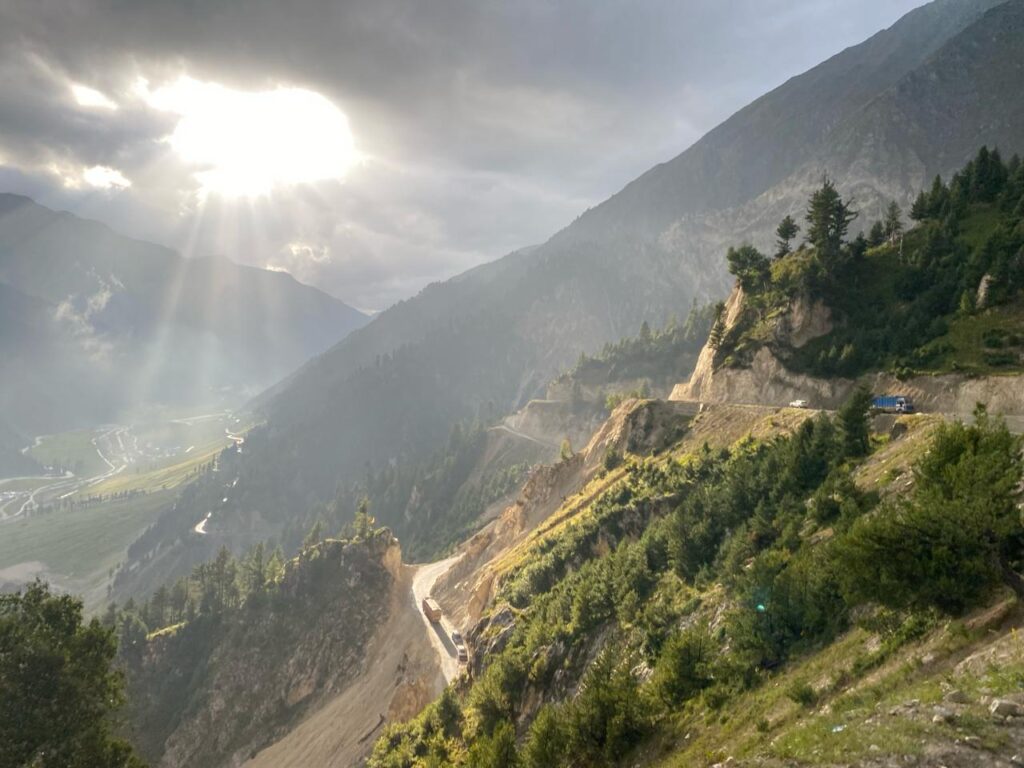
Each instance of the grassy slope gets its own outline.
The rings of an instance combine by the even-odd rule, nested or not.
[[[676,768],[727,759],[776,758],[790,764],[827,765],[910,756],[968,753],[978,747],[1001,751],[1014,748],[1013,727],[991,719],[985,704],[994,697],[1019,694],[1024,686],[1024,640],[1011,627],[1019,627],[1024,619],[1020,606],[1011,600],[1002,600],[962,620],[943,623],[917,640],[892,650],[878,646],[877,637],[855,628],[826,648],[791,662],[769,682],[730,701],[728,707],[711,714],[685,710],[663,729],[658,739],[644,750],[645,765]],[[817,697],[812,704],[799,704],[786,694],[795,685],[811,685]],[[943,699],[954,688],[967,695],[961,705]],[[949,722],[933,720],[937,710],[953,713]]]
[[[95,485],[89,486],[79,493],[77,497],[85,497],[93,495],[107,495],[129,491],[156,491],[172,489],[187,481],[196,467],[212,461],[230,442],[223,438],[211,444],[198,448],[183,458],[179,457],[163,462],[158,462],[146,471],[136,472],[129,470],[113,476]]]
[[[661,464],[671,459],[682,459],[699,450],[706,444],[713,449],[727,447],[746,438],[757,439],[792,430],[806,419],[815,415],[818,411],[786,408],[780,409],[758,406],[736,405],[711,405],[694,419],[682,440],[670,450],[653,459],[655,463]],[[620,467],[603,475],[596,476],[575,494],[567,499],[554,513],[543,521],[520,543],[504,555],[495,565],[495,573],[500,577],[523,563],[534,550],[542,548],[565,533],[567,527],[580,524],[593,516],[593,503],[605,492],[612,488],[625,477],[625,467]]]

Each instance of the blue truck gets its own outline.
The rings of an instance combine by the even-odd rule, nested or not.
[[[915,409],[913,403],[909,397],[901,395],[883,395],[874,397],[872,403],[872,410],[885,413],[913,413]]]

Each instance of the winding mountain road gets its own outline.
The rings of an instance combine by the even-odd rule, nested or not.
[[[430,621],[423,612],[421,607],[423,600],[430,596],[434,585],[438,578],[448,571],[462,556],[461,554],[441,561],[418,566],[412,581],[411,598],[415,608],[427,629],[431,644],[435,650],[446,683],[450,683],[459,674],[459,665],[456,648],[451,638],[453,628],[447,618],[443,617],[436,623]]]
[[[101,460],[107,465],[108,469],[91,477],[80,477],[68,472],[62,476],[53,478],[54,482],[42,485],[5,503],[0,509],[0,523],[16,519],[54,498],[63,499],[85,488],[99,483],[123,471],[134,461],[137,450],[137,440],[130,433],[130,427],[114,425],[92,438],[91,442]],[[18,501],[22,502],[13,514],[6,511]],[[129,445],[125,438],[130,438],[135,445]],[[113,455],[115,461],[110,460]]]

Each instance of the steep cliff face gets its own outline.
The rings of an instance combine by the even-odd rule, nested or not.
[[[715,343],[708,341],[701,353],[695,370],[689,381],[676,384],[669,398],[673,401],[781,406],[797,399],[808,400],[812,407],[831,409],[838,407],[860,383],[879,393],[899,393],[912,397],[920,409],[968,417],[978,402],[986,404],[990,411],[1015,419],[1024,416],[1024,377],[1012,375],[970,377],[962,374],[952,374],[899,378],[887,372],[875,372],[856,378],[821,378],[789,370],[772,348],[798,348],[830,331],[834,325],[829,308],[803,295],[794,301],[790,308],[775,319],[769,342],[759,347],[748,366],[738,367],[724,365]],[[726,303],[722,316],[722,335],[727,335],[740,321],[746,308],[743,290],[736,286]]]
[[[372,636],[388,614],[391,588],[401,567],[398,543],[386,530],[367,542],[328,540],[305,551],[288,565],[282,581],[260,599],[251,599],[239,609],[217,615],[206,615],[150,639],[127,663],[132,706],[131,723],[138,745],[153,764],[166,767],[238,765],[287,733],[307,713],[348,684],[359,673]]]
[[[668,399],[676,401],[722,402],[775,405],[800,397],[807,399],[810,392],[824,404],[844,395],[850,385],[819,381],[787,371],[766,345],[757,350],[748,368],[725,367],[720,346],[710,338],[702,350],[694,371],[688,382],[676,384]],[[823,303],[801,294],[787,310],[775,318],[769,336],[771,343],[799,348],[811,340],[827,333],[832,329],[831,313]],[[747,312],[751,311],[742,288],[736,285],[726,302],[714,337],[727,337],[737,329]]]

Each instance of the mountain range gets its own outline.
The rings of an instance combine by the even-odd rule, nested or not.
[[[0,416],[11,430],[30,435],[116,420],[134,407],[158,404],[176,406],[237,405],[368,320],[365,315],[317,289],[300,284],[288,275],[239,265],[223,258],[184,258],[166,248],[122,236],[101,224],[47,209],[24,197],[6,194],[0,196],[0,353],[5,361],[5,374],[0,384]]]

